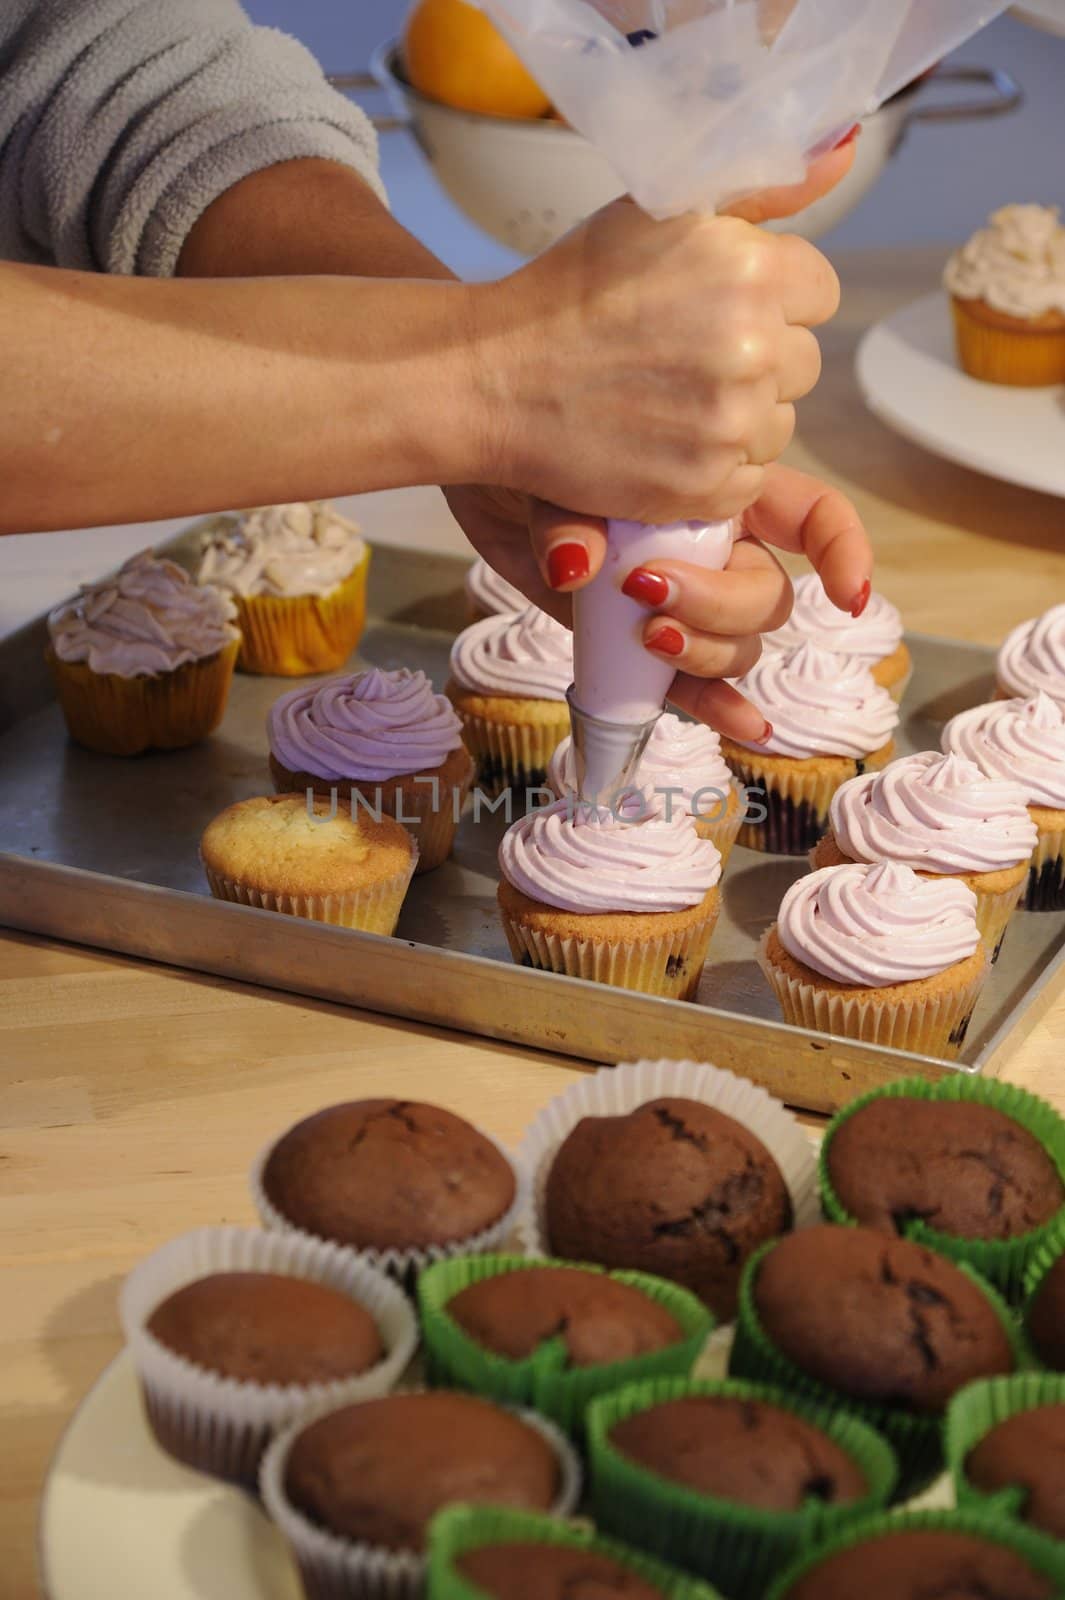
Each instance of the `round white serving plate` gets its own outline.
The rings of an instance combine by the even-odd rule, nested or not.
[[[1065,0],[1022,0],[1021,4],[1015,5],[1012,9],[1012,14],[1024,22],[1048,32],[1065,37]]]
[[[1065,386],[1025,389],[981,382],[966,375],[957,364],[948,296],[938,291],[904,307],[868,331],[858,349],[855,366],[858,382],[869,408],[896,431],[938,455],[996,478],[1065,497]]]

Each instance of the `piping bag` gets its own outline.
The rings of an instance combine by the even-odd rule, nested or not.
[[[800,182],[812,157],[833,146],[852,125],[1007,8],[1008,0],[475,0],[505,35],[568,122],[600,148],[630,195],[654,218],[699,210],[709,212],[757,189]],[[580,798],[609,803],[630,783],[673,680],[673,669],[644,649],[639,635],[649,611],[620,593],[620,585],[636,564],[667,556],[720,570],[731,553],[733,525],[688,523],[655,528],[614,520],[608,524],[608,554],[600,575],[574,595],[575,680],[568,695]]]

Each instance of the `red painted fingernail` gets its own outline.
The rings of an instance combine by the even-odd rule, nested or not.
[[[644,568],[635,568],[628,576],[622,586],[622,593],[633,600],[652,607],[660,607],[668,601],[670,586],[668,580],[663,577]]]
[[[773,734],[773,727],[766,719],[763,731],[755,743],[763,745],[767,743],[771,738]]]
[[[547,567],[550,586],[557,590],[588,576],[590,569],[589,555],[585,546],[577,542],[567,542],[558,544],[550,550],[547,556]]]
[[[645,642],[647,648],[671,656],[679,656],[685,650],[685,638],[679,629],[667,625],[656,630]]]
[[[851,603],[850,612],[853,618],[857,619],[862,615],[866,608],[871,595],[871,581],[867,579]]]
[[[858,137],[861,132],[861,123],[855,123],[838,139],[832,148],[837,149],[841,148],[852,142]]]

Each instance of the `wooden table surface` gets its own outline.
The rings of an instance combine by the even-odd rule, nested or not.
[[[75,1406],[119,1346],[115,1289],[130,1265],[167,1237],[198,1224],[253,1220],[244,1177],[252,1156],[271,1135],[311,1108],[341,1098],[390,1093],[439,1101],[515,1141],[536,1108],[583,1069],[571,1060],[515,1049],[28,937],[0,936],[0,1597],[23,1600],[38,1594],[33,1549],[37,1501],[49,1455]],[[804,404],[791,460],[840,484],[855,498],[879,547],[878,586],[900,605],[911,628],[994,643],[1012,625],[1065,595],[1065,503],[956,469],[896,437],[864,410],[853,379],[853,353],[862,329],[894,307],[935,284],[942,254],[924,249],[850,256],[842,262],[845,308],[823,338],[826,372],[817,393]],[[1065,1107],[1065,997],[1017,1049],[1006,1074]]]

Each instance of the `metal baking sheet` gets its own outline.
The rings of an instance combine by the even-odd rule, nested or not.
[[[794,1104],[829,1111],[870,1086],[915,1069],[932,1076],[958,1069],[950,1064],[785,1027],[752,957],[761,933],[804,863],[737,849],[724,879],[724,907],[696,1004],[645,997],[513,966],[496,914],[496,850],[506,815],[466,811],[451,862],[412,883],[395,940],[339,930],[214,901],[208,896],[198,857],[198,839],[210,818],[232,800],[270,791],[264,720],[272,700],[292,682],[237,674],[223,724],[212,738],[194,749],[122,759],[93,754],[68,741],[43,663],[43,619],[0,644],[0,922],[18,928],[598,1061],[654,1056],[707,1058],[744,1073]],[[446,678],[450,642],[466,619],[460,558],[376,547],[371,568],[368,624],[358,659],[384,667],[421,666],[440,687]],[[1065,914],[1017,915],[975,1017],[960,1069],[995,1073],[1009,1049],[1049,1003],[1065,972]],[[899,741],[902,751],[935,746],[945,718],[991,692],[992,652],[955,641],[910,637],[916,667]],[[189,534],[167,552],[187,555]]]

